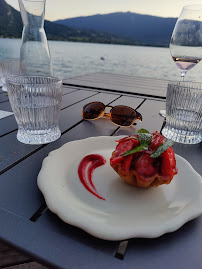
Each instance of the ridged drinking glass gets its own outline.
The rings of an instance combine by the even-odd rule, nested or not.
[[[18,76],[17,76],[13,76],[6,79],[9,98],[18,126],[17,139],[21,142],[28,144],[43,144],[52,142],[56,140],[61,136],[61,132],[58,126],[58,121],[61,104],[62,86],[62,82],[60,79],[51,77]]]
[[[19,59],[11,58],[6,58],[4,59],[0,59],[0,75],[3,85],[2,89],[3,91],[7,91],[6,82],[6,78],[7,76],[16,75],[24,75],[24,61]]]
[[[166,138],[171,139],[177,142],[185,144],[194,144],[202,142],[202,86],[200,83],[178,82],[168,83],[166,102],[166,124],[162,131],[162,133]]]

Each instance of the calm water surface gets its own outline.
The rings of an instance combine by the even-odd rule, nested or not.
[[[56,41],[49,41],[49,45],[54,69],[54,75],[63,78],[69,78],[95,72],[106,72],[110,73],[132,75],[142,77],[147,77],[170,80],[180,80],[180,72],[173,61],[168,48],[145,47],[137,46],[115,45],[102,44],[80,43]],[[21,41],[20,39],[0,39],[0,58],[20,57],[19,56]],[[202,61],[187,73],[186,80],[197,81],[202,82]]]

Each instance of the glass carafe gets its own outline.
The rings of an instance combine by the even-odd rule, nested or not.
[[[20,10],[23,23],[22,42],[20,52],[20,58],[24,61],[25,65],[25,75],[32,75],[49,76],[53,75],[50,53],[46,36],[44,29],[45,4],[47,2],[44,0],[19,0]]]

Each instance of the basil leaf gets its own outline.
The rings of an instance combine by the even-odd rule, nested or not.
[[[143,129],[141,129],[137,131],[138,135],[140,133],[149,133],[149,131],[145,129],[141,128]]]
[[[147,147],[150,143],[153,135],[149,133],[138,133],[138,138],[141,146],[143,143],[143,145],[147,145]]]
[[[153,135],[147,131],[148,130],[141,128],[143,129],[138,130],[138,137],[140,144],[141,145],[145,145],[145,148],[146,146],[148,150],[148,147],[151,141]]]
[[[137,152],[145,149],[145,145],[140,145],[131,150],[126,151],[122,156],[127,156],[131,154],[133,154]]]
[[[131,150],[126,151],[122,156],[127,156],[131,154],[133,154],[139,151],[144,150],[148,150],[148,147],[150,143],[153,136],[148,130],[141,128],[143,129],[141,129],[137,131],[138,135],[138,140],[139,138],[140,145]],[[174,144],[174,141],[170,140],[166,140],[165,143],[160,145],[149,157],[156,158],[159,156],[170,147]]]
[[[143,150],[148,150],[148,147],[151,141],[153,135],[148,132],[148,131],[144,129],[140,129],[138,132],[138,137],[140,144],[140,145],[131,150],[126,151],[123,155],[124,156],[125,156],[136,153],[137,152]]]
[[[150,157],[155,158],[159,157],[161,154],[174,144],[174,141],[170,140],[166,140],[165,143],[160,145],[150,156]]]

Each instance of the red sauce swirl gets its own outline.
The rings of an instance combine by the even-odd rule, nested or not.
[[[106,159],[102,156],[98,154],[92,154],[84,157],[81,161],[78,168],[78,174],[81,182],[86,189],[91,193],[100,199],[105,200],[104,198],[99,195],[96,189],[92,180],[93,171],[98,167],[103,165],[106,163]]]

